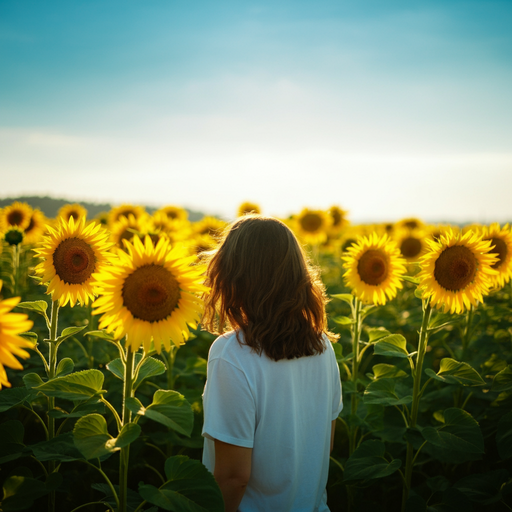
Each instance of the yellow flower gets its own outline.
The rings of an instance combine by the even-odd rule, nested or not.
[[[69,204],[65,205],[59,209],[57,217],[62,218],[67,221],[72,217],[76,223],[83,218],[85,219],[87,216],[87,211],[84,207],[79,204],[75,203],[76,204]]]
[[[23,230],[25,230],[29,225],[32,212],[32,208],[27,203],[15,202],[14,203],[2,209],[0,213],[0,230],[5,231],[11,227],[16,226]]]
[[[99,224],[91,223],[86,226],[84,216],[76,224],[72,215],[67,222],[61,218],[57,229],[49,228],[49,234],[43,238],[35,252],[45,260],[36,266],[36,272],[42,276],[42,284],[48,283],[47,293],[52,295],[52,300],[59,300],[60,305],[64,307],[69,301],[72,308],[77,301],[84,305],[95,297],[92,274],[101,270],[107,263],[110,246],[107,242],[108,234]]]
[[[16,246],[22,243],[24,239],[24,231],[16,226],[12,226],[3,233],[2,237],[7,244],[12,246]]]
[[[393,237],[397,244],[403,257],[409,262],[417,262],[421,256],[427,249],[425,233],[423,230],[415,229],[416,230],[406,229],[399,229],[401,230],[396,230]]]
[[[417,275],[420,279],[419,289],[422,293],[422,298],[430,300],[431,305],[451,313],[463,313],[465,309],[483,300],[483,295],[487,295],[497,272],[492,267],[497,261],[497,257],[493,254],[491,241],[483,241],[477,233],[470,231],[463,233],[455,233],[450,229],[441,235],[439,241],[426,240],[429,250],[420,259],[421,272]]]
[[[94,302],[95,314],[102,314],[98,327],[113,333],[117,340],[127,335],[127,344],[135,353],[142,343],[145,351],[150,351],[152,341],[156,350],[159,354],[163,345],[166,350],[170,350],[170,340],[177,346],[185,342],[189,334],[189,325],[195,327],[201,315],[204,302],[194,294],[209,291],[202,283],[204,266],[191,266],[196,260],[195,256],[189,257],[184,247],[174,247],[170,249],[168,240],[161,238],[155,246],[147,235],[143,244],[139,237],[134,237],[133,242],[125,242],[128,252],[117,251],[118,258],[107,268],[95,276],[101,296]]]
[[[128,204],[124,204],[117,207],[112,208],[108,215],[108,222],[109,226],[113,226],[117,222],[132,215],[135,219],[139,219],[147,214],[144,207]]]
[[[37,243],[42,237],[46,230],[47,220],[44,214],[38,209],[33,209],[29,224],[25,230],[25,236],[24,243],[30,244]]]
[[[305,242],[313,245],[322,243],[326,241],[328,232],[333,222],[333,218],[326,212],[322,210],[311,210],[305,207],[298,216],[294,218],[294,229],[299,237]]]
[[[147,214],[137,218],[132,214],[128,214],[128,216],[121,215],[117,221],[110,225],[110,238],[112,243],[118,247],[123,248],[123,240],[129,241],[132,240],[135,235],[142,236],[149,233],[149,227],[147,223]]]
[[[491,266],[499,273],[493,277],[493,287],[500,288],[510,281],[512,274],[512,233],[508,224],[501,229],[499,223],[493,223],[488,227],[484,227],[482,231],[482,236],[483,240],[490,240],[492,246],[491,253],[497,255],[498,261]]]
[[[397,290],[402,288],[402,277],[406,271],[405,261],[401,256],[397,245],[385,235],[380,237],[375,233],[367,237],[360,237],[357,243],[347,248],[346,253],[341,257],[344,261],[343,266],[346,270],[344,277],[347,284],[358,299],[365,303],[372,303],[378,305],[382,305],[396,296]]]
[[[394,228],[400,230],[405,230],[414,231],[418,229],[424,229],[425,227],[424,222],[417,218],[406,218],[399,221],[395,224]]]
[[[243,202],[239,207],[237,216],[240,217],[249,214],[261,214],[261,210],[259,206],[259,205],[256,204],[251,202]]]
[[[3,386],[12,387],[8,381],[5,366],[14,369],[22,370],[23,366],[14,356],[24,358],[28,358],[30,354],[22,348],[30,348],[33,346],[30,342],[19,336],[19,334],[28,331],[32,328],[33,322],[29,320],[27,315],[18,313],[12,313],[11,311],[20,301],[20,297],[14,297],[0,301],[0,390]],[[0,291],[2,287],[2,281],[0,281]]]
[[[328,214],[332,217],[332,223],[330,229],[331,233],[337,233],[341,231],[348,225],[347,212],[343,210],[337,206],[333,206],[328,210]]]
[[[212,236],[216,238],[220,237],[227,224],[226,222],[215,217],[210,216],[206,216],[199,221],[192,224],[192,229],[195,234],[202,235],[208,235]]]
[[[188,220],[188,212],[184,208],[176,206],[168,205],[156,211],[155,215],[161,213],[165,215],[169,221],[174,221],[183,222]]]

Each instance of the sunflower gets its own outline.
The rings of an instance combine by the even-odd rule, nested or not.
[[[250,202],[243,202],[239,207],[237,217],[241,217],[248,214],[261,214],[261,208],[257,204]]]
[[[27,315],[18,313],[12,313],[11,311],[20,301],[20,297],[13,297],[8,299],[0,301],[0,390],[3,386],[12,387],[8,381],[5,366],[15,369],[22,370],[23,366],[14,356],[23,358],[27,358],[31,355],[23,349],[30,348],[34,345],[18,335],[32,328],[33,322],[29,320]],[[0,292],[2,287],[2,281],[0,281]]]
[[[183,222],[188,220],[188,212],[183,208],[177,206],[169,205],[156,211],[155,214],[164,214],[168,220],[173,221]]]
[[[108,225],[108,212],[106,212],[102,211],[95,216],[95,221],[102,225],[103,226],[107,227]]]
[[[313,245],[322,243],[326,241],[328,232],[332,224],[333,220],[331,216],[326,212],[322,210],[311,210],[305,207],[300,214],[293,218],[294,223],[293,226],[296,233],[305,242]]]
[[[52,300],[59,300],[60,305],[64,307],[69,301],[72,308],[77,301],[85,305],[96,296],[92,276],[93,272],[100,272],[106,264],[109,256],[108,232],[98,224],[92,223],[86,226],[84,217],[75,223],[73,216],[67,221],[61,218],[57,229],[49,228],[49,234],[43,238],[35,252],[45,260],[36,266],[36,272],[42,276],[41,284],[48,284],[47,293],[52,295]]]
[[[75,223],[83,218],[85,219],[87,216],[87,211],[84,207],[79,204],[75,203],[76,204],[67,204],[63,206],[59,209],[57,217],[62,218],[67,222],[70,218],[74,219]]]
[[[347,226],[348,222],[347,216],[347,212],[343,210],[337,206],[333,206],[328,210],[328,214],[332,217],[332,223],[330,229],[330,233],[337,233],[343,230]]]
[[[147,215],[141,216],[140,218],[136,218],[133,214],[128,214],[128,216],[121,215],[118,221],[110,225],[110,238],[112,243],[118,247],[123,248],[123,240],[131,241],[135,235],[142,236],[149,233],[149,227],[147,224]]]
[[[420,230],[425,228],[425,223],[417,218],[412,217],[410,218],[406,218],[399,221],[395,223],[395,229],[401,230],[405,230],[414,231],[420,229]]]
[[[24,242],[28,244],[32,244],[38,242],[46,231],[47,220],[44,214],[38,209],[33,209],[29,224],[25,230],[25,237]]]
[[[396,296],[397,290],[402,288],[402,277],[406,271],[405,260],[400,256],[400,251],[394,242],[386,235],[379,237],[375,232],[367,237],[360,237],[357,243],[347,248],[346,255],[341,257],[344,261],[343,266],[346,270],[344,279],[356,297],[365,303],[372,303],[378,305],[382,305]]]
[[[124,204],[117,207],[112,208],[108,214],[108,222],[109,226],[112,226],[123,218],[127,218],[131,215],[136,219],[143,217],[147,214],[144,207],[128,204]]]
[[[397,244],[403,257],[410,263],[418,261],[421,255],[424,254],[427,249],[426,240],[426,235],[423,230],[399,229],[401,230],[396,230],[393,237]]]
[[[218,241],[213,237],[209,235],[197,235],[188,240],[188,244],[191,254],[195,254],[200,255],[201,253],[215,249],[218,245]]]
[[[427,240],[429,251],[421,257],[420,262],[421,271],[417,276],[420,280],[419,288],[422,293],[422,298],[430,300],[431,305],[441,309],[445,312],[463,313],[465,309],[479,301],[483,301],[483,296],[488,293],[494,278],[499,272],[491,267],[497,263],[498,259],[492,252],[492,244],[490,240],[484,241],[476,232],[468,231],[463,234],[449,230],[440,236],[439,242]]]
[[[512,274],[512,233],[508,224],[501,229],[499,223],[492,223],[489,227],[485,226],[482,231],[482,236],[483,240],[490,240],[493,247],[490,251],[498,256],[498,261],[491,266],[499,273],[493,279],[493,288],[500,288],[510,281]]]
[[[223,231],[228,224],[224,221],[212,216],[206,216],[199,221],[192,224],[192,229],[195,234],[204,235],[208,235],[212,236],[216,238],[220,237]]]
[[[16,226],[23,230],[25,230],[29,225],[32,212],[32,208],[27,203],[15,202],[14,203],[2,209],[0,213],[0,230],[5,231],[11,227]]]
[[[16,226],[12,226],[5,231],[2,236],[4,240],[8,245],[15,246],[19,245],[23,242],[25,234],[23,230]]]
[[[118,340],[127,334],[127,344],[135,353],[142,343],[145,351],[151,351],[151,341],[159,354],[163,345],[166,350],[170,350],[170,340],[177,346],[185,342],[189,334],[188,325],[195,327],[200,319],[203,305],[202,300],[194,294],[209,290],[202,284],[204,267],[199,265],[191,266],[197,257],[188,255],[184,247],[176,247],[170,248],[168,240],[161,238],[155,247],[149,236],[145,236],[144,245],[138,237],[134,237],[133,242],[125,242],[127,253],[117,250],[118,258],[112,265],[95,275],[101,296],[94,302],[95,314],[102,314],[98,327],[113,333]]]

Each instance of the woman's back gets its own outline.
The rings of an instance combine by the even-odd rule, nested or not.
[[[234,445],[252,448],[251,476],[239,508],[240,512],[259,511],[327,511],[325,490],[328,472],[331,434],[331,421],[337,417],[342,407],[339,372],[330,340],[324,338],[326,350],[316,355],[275,361],[263,354],[259,354],[243,343],[243,334],[239,332],[240,343],[233,331],[219,337],[210,348],[207,382],[204,394],[205,420],[203,431],[205,438],[204,463],[213,473],[215,460],[213,438]]]

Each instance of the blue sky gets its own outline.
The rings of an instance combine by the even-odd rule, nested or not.
[[[406,1],[308,1],[220,2],[165,0],[129,1],[48,1],[0,0],[0,171],[2,196],[37,193],[77,199],[157,205],[176,204],[232,218],[239,203],[247,199],[261,203],[264,213],[284,216],[307,207],[326,208],[336,203],[349,211],[353,220],[393,220],[414,214],[432,221],[512,221],[512,94],[512,2]]]

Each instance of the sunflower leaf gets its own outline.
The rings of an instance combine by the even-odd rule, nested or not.
[[[27,332],[19,334],[19,336],[28,341],[34,345],[37,345],[38,340],[38,336],[36,333],[32,332]]]
[[[103,373],[98,370],[92,369],[73,373],[69,375],[50,380],[39,386],[32,388],[36,391],[40,391],[46,395],[69,400],[85,400],[97,394],[106,392],[102,387],[104,379]]]
[[[15,307],[33,311],[47,318],[48,318],[46,312],[48,307],[48,303],[42,299],[37,301],[29,302],[21,302]]]
[[[147,357],[143,362],[140,368],[136,379],[133,385],[134,390],[136,390],[142,382],[144,380],[151,377],[163,374],[166,370],[166,366],[163,362],[151,357]]]
[[[19,420],[8,420],[0,425],[0,438],[2,441],[0,444],[0,463],[3,464],[12,460],[19,458],[26,449],[23,443],[24,431],[24,426]]]
[[[83,417],[78,420],[73,430],[74,444],[87,460],[91,459],[104,457],[127,446],[139,437],[141,430],[140,426],[134,423],[128,423],[122,429],[117,438],[115,438],[108,433],[107,424],[104,416],[94,413]]]
[[[376,380],[380,378],[392,378],[390,379],[398,378],[402,378],[407,376],[408,374],[404,371],[400,369],[393,365],[385,364],[377,364],[372,367],[374,378]]]
[[[512,390],[512,365],[509,365],[501,371],[495,375],[492,386],[492,391],[501,392],[508,391]]]
[[[83,455],[78,450],[74,443],[73,434],[72,432],[66,432],[66,433],[59,435],[48,441],[44,441],[27,447],[29,448],[37,459],[42,462],[52,460],[67,462],[78,460],[83,460]]]
[[[425,370],[425,373],[430,377],[443,382],[451,384],[461,384],[471,386],[485,385],[485,382],[477,371],[468,364],[464,362],[459,362],[450,358],[443,358],[441,361],[440,368],[436,375],[433,370],[429,369]]]
[[[13,388],[8,388],[0,390],[0,413],[8,410],[11,408],[31,399],[35,395],[30,390],[24,387],[17,387]]]
[[[72,359],[70,358],[63,358],[58,364],[56,371],[56,377],[59,377],[67,375],[73,372],[74,368],[74,363]]]
[[[406,346],[406,340],[404,336],[397,334],[393,334],[379,339],[378,340],[375,345],[374,351],[375,355],[392,356],[403,358],[405,358],[409,356]]]
[[[179,510],[194,512],[224,512],[224,504],[221,492],[213,476],[199,461],[190,459],[182,455],[167,458],[165,465],[165,472],[168,480],[159,488],[141,483],[139,487],[139,493],[144,500],[164,510],[170,511]]]
[[[335,294],[331,295],[332,298],[340,300],[345,302],[349,304],[350,305],[352,305],[354,297],[352,294]]]
[[[126,404],[129,410],[133,413],[141,416],[145,416],[157,422],[167,426],[190,438],[193,426],[193,412],[191,406],[180,393],[172,390],[159,390],[154,393],[153,401],[146,409],[137,398],[132,397],[126,400]]]
[[[116,341],[115,337],[110,333],[109,333],[105,330],[93,330],[95,331],[90,331],[84,334],[84,336],[92,336],[96,337],[100,339],[103,339],[107,341],[114,342]]]
[[[6,512],[25,510],[32,508],[34,501],[48,494],[56,489],[62,481],[63,476],[59,473],[52,473],[47,477],[46,482],[23,475],[13,475],[6,479],[3,485],[3,491],[2,510]]]
[[[402,279],[411,283],[417,285],[420,283],[420,280],[421,279],[406,275],[404,275],[403,274]]]
[[[478,424],[471,415],[462,409],[454,408],[449,408],[444,411],[444,424],[438,428],[430,427],[426,427],[421,430],[422,435],[427,442],[425,449],[434,457],[442,462],[457,464],[473,460],[477,460],[481,458],[484,453],[484,442],[481,430]]]
[[[397,384],[394,378],[387,378],[383,377],[370,383],[364,392],[363,401],[366,405],[374,404],[378,404],[386,406],[406,405],[412,402],[412,396],[405,394],[401,388],[402,393],[398,394],[395,390]]]
[[[512,412],[509,412],[500,418],[496,435],[496,442],[499,454],[502,460],[509,459],[512,455]]]
[[[352,319],[348,317],[344,316],[341,316],[337,317],[333,317],[332,320],[336,323],[340,325],[350,325],[354,323]]]
[[[24,382],[27,389],[31,389],[40,385],[44,383],[40,376],[36,373],[30,373],[23,376],[23,382]]]
[[[384,457],[385,453],[385,443],[377,440],[369,440],[363,442],[354,452],[349,458],[346,463],[343,481],[346,482],[358,480],[368,480],[386,477],[390,475],[399,469],[401,465],[400,459],[394,459],[390,462]]]
[[[63,330],[61,334],[55,341],[58,345],[64,341],[68,338],[80,332],[86,328],[88,326],[75,327],[74,325],[73,327],[69,327]]]

